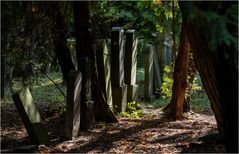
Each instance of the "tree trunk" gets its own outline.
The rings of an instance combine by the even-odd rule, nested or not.
[[[184,22],[182,22],[181,35],[180,45],[179,48],[178,55],[175,62],[174,75],[174,80],[173,84],[172,95],[170,104],[169,118],[176,119],[174,120],[181,119],[183,118],[182,112],[183,114],[183,108],[184,98],[187,82],[187,72],[189,57],[189,45],[186,32],[187,26]]]
[[[83,87],[86,82],[91,80],[91,87],[87,86],[85,86],[85,90],[82,89],[82,93],[83,95],[87,95],[87,92],[92,92],[93,99],[94,103],[94,107],[95,115],[97,121],[108,122],[115,122],[119,121],[117,119],[112,112],[107,104],[106,100],[104,97],[103,92],[100,86],[100,83],[96,69],[95,62],[94,57],[95,59],[94,49],[93,49],[91,36],[89,30],[90,26],[89,21],[89,2],[84,2],[78,1],[80,2],[73,2],[74,8],[75,21],[76,41],[76,46],[78,65],[79,70],[82,72],[83,80]],[[86,60],[84,59],[88,59],[90,62],[91,67],[86,70],[84,69],[86,68],[82,62],[82,60]],[[83,96],[82,102],[87,101],[87,99],[91,99],[91,96],[90,98],[86,98],[87,96]],[[91,91],[87,91],[87,88],[91,88]]]
[[[187,30],[188,38],[191,45],[193,51],[195,64],[199,72],[203,82],[203,84],[210,100],[213,111],[214,111],[218,126],[219,132],[224,138],[227,152],[238,152],[238,88],[237,90],[238,82],[238,46],[236,43],[228,45],[224,43],[219,42],[220,37],[215,38],[215,32],[220,33],[219,36],[223,36],[221,32],[222,29],[218,29],[218,25],[225,21],[224,18],[230,18],[230,14],[225,14],[234,4],[237,9],[237,2],[227,2],[211,3],[211,5],[201,2],[182,2],[179,3],[183,18],[189,26]],[[223,19],[218,19],[217,24],[209,20],[205,20],[206,17],[202,15],[202,11],[210,11],[220,15],[224,15]],[[238,22],[232,20],[233,22],[227,24],[227,31],[233,36],[237,38],[238,30]],[[215,41],[217,42],[216,46],[212,46],[211,41]],[[210,40],[209,38],[213,38],[215,40]],[[219,31],[215,31],[216,28]],[[214,29],[214,31],[210,30]]]
[[[67,78],[70,71],[71,70],[75,70],[75,67],[73,63],[71,58],[71,54],[69,49],[67,45],[67,37],[66,39],[67,29],[64,20],[64,18],[61,13],[60,9],[59,2],[47,2],[45,6],[47,7],[47,13],[51,21],[52,26],[51,24],[52,37],[55,49],[56,56],[60,65],[62,73],[63,73],[64,80],[67,82]]]
[[[183,112],[189,112],[190,110],[190,103],[191,95],[193,91],[192,89],[193,85],[193,83],[196,73],[196,68],[194,62],[192,51],[190,49],[189,56],[188,72],[187,77],[187,86],[185,94],[185,97],[183,107]]]

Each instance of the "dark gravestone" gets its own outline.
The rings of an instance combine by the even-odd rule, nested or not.
[[[152,46],[151,44],[151,49],[153,53],[153,57],[154,71],[154,84],[155,88],[159,90],[159,92],[162,85],[161,73],[160,68],[160,67],[156,51],[155,46]]]
[[[125,84],[127,84],[127,102],[129,102],[136,101],[138,97],[138,87],[136,84],[136,79],[137,61],[137,43],[138,41],[135,35],[135,30],[131,29],[126,32],[126,40],[125,51],[124,70]]]
[[[85,114],[85,119],[83,120],[81,120],[81,128],[82,130],[86,130],[91,129],[92,126],[95,120],[94,113],[94,102],[92,101],[89,101],[85,102],[81,104],[83,109],[84,109],[84,112],[81,114]]]
[[[114,27],[112,28],[111,37],[111,81],[112,89],[113,103],[113,107],[115,112],[122,112],[126,111],[127,99],[127,85],[124,84],[124,47],[123,30],[119,27]]]
[[[112,111],[113,109],[112,96],[111,79],[110,69],[109,52],[106,44],[106,40],[98,40],[97,39],[95,48],[96,54],[97,68],[100,81],[101,87],[103,91],[105,97],[107,101],[107,103],[111,109]]]
[[[124,84],[124,59],[123,54],[124,56],[124,49],[123,51],[124,46],[124,42],[123,35],[124,31],[119,27],[114,27],[112,28],[111,37],[111,80],[112,86],[123,86]]]
[[[81,96],[82,80],[82,76],[80,72],[79,71],[75,71],[71,70],[68,76],[67,91],[67,99],[66,112],[65,129],[66,137],[70,138],[71,139],[78,137],[80,129],[80,113],[81,105],[80,107],[81,101]]]
[[[145,55],[145,67],[144,84],[144,96],[145,100],[149,101],[151,101],[149,102],[154,101],[155,97],[153,94],[153,74],[154,76],[153,69],[153,51],[151,49],[152,45],[148,45],[146,46]]]
[[[93,109],[92,92],[92,80],[91,82],[92,76],[91,77],[92,67],[92,63],[89,57],[81,57],[83,58],[79,58],[78,65],[79,70],[82,72],[82,81],[81,104],[80,110],[81,114],[80,119],[80,129],[83,130],[88,130],[90,125],[94,122],[94,113]],[[88,117],[89,115],[88,113],[92,114],[90,115],[92,116]]]
[[[164,52],[164,66],[170,65],[172,62],[172,47],[169,43],[165,41],[164,44],[165,47]]]
[[[27,131],[30,138],[33,144],[39,144],[37,145],[44,144],[48,144],[49,142],[48,133],[46,129],[42,124],[40,115],[34,103],[33,104],[33,99],[28,87],[24,87],[20,92],[21,93],[16,93],[12,95],[14,102],[21,118]]]

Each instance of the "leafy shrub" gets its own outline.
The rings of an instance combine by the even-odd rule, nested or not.
[[[127,108],[126,112],[121,112],[120,115],[128,118],[141,118],[143,117],[143,113],[142,110],[138,110],[137,108],[137,104],[134,100],[133,102],[128,102],[127,107]]]

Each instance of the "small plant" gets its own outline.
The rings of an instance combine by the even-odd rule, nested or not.
[[[137,108],[137,104],[134,100],[133,102],[129,102],[127,105],[127,111],[125,112],[121,112],[120,115],[128,118],[141,118],[143,117],[143,113],[142,110],[138,110]]]

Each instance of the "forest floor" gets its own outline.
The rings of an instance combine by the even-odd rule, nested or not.
[[[29,148],[29,152],[46,153],[55,152],[59,153],[63,152],[94,153],[158,153],[160,152],[165,153],[184,152],[182,153],[193,152],[216,152],[225,152],[224,146],[219,140],[216,122],[211,109],[200,113],[189,113],[183,121],[171,121],[165,118],[161,108],[144,108],[143,111],[145,114],[143,118],[139,119],[131,119],[118,116],[119,123],[106,124],[104,123],[96,124],[90,131],[82,131],[79,137],[73,140],[67,140],[64,136],[64,120],[65,115],[52,109],[52,105],[44,103],[36,104],[41,113],[44,125],[48,128],[48,132],[50,139],[50,144],[46,146],[45,145],[35,146],[30,146],[30,140],[27,134],[27,132],[19,116],[14,104],[7,104],[1,103],[1,152],[18,152],[19,147],[26,146],[26,149]],[[59,106],[56,106],[57,110],[59,110]]]

